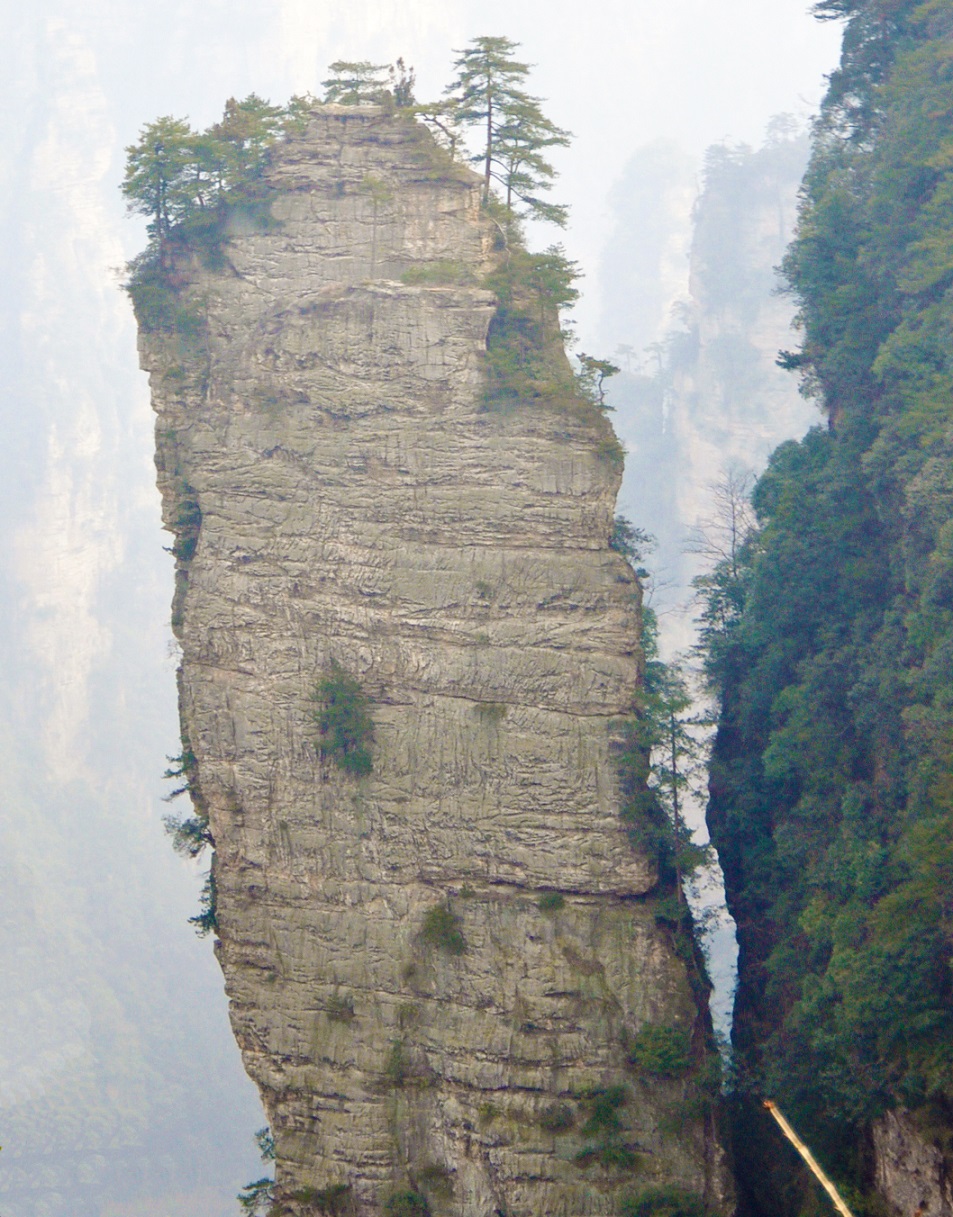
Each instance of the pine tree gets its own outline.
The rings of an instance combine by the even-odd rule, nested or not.
[[[540,108],[540,100],[521,88],[531,68],[512,57],[519,44],[502,37],[478,37],[464,51],[460,51],[454,65],[458,73],[446,91],[454,121],[464,127],[477,128],[482,132],[483,148],[470,159],[483,165],[483,202],[489,203],[492,181],[498,182],[503,190],[507,210],[512,212],[516,201],[523,203],[531,216],[564,226],[567,208],[540,200],[536,192],[549,190],[556,172],[543,154],[547,148],[568,146],[570,135],[547,119]]]
[[[171,230],[188,212],[194,198],[194,135],[187,121],[165,116],[143,126],[138,144],[128,146],[126,172],[121,188],[130,211],[150,217],[148,229],[151,238],[161,243]]]
[[[646,662],[639,733],[642,743],[650,750],[649,785],[665,817],[666,830],[660,842],[661,859],[673,870],[677,903],[684,906],[684,881],[708,861],[708,847],[696,844],[691,828],[685,818],[685,806],[690,797],[698,794],[695,782],[701,769],[704,747],[698,736],[700,720],[692,715],[693,701],[685,671],[678,662],[667,663],[658,658],[656,624],[652,609],[646,609],[644,639]]]
[[[226,186],[235,186],[240,190],[261,173],[269,150],[283,130],[285,111],[253,93],[241,101],[231,98],[227,101],[221,122],[214,125],[206,135],[224,156],[226,171]]]
[[[323,102],[350,105],[375,104],[381,101],[387,88],[388,65],[373,64],[369,61],[337,61],[328,66],[332,75],[321,83],[325,91]],[[412,90],[412,79],[409,84]]]
[[[388,67],[388,86],[396,108],[408,108],[414,106],[415,102],[414,92],[416,81],[415,67],[407,65],[402,57],[398,57],[395,64]]]

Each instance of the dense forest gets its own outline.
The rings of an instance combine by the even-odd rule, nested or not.
[[[907,1110],[924,1140],[949,1153],[953,1124],[953,347],[953,10],[945,0],[826,0],[814,7],[818,18],[846,20],[843,52],[816,125],[797,232],[783,268],[800,313],[801,349],[780,356],[822,406],[828,424],[778,448],[753,494],[758,524],[702,586],[707,671],[721,707],[711,773],[710,826],[725,869],[729,905],[738,923],[741,957],[735,1033],[737,1153],[749,1214],[823,1212],[811,1187],[789,1167],[756,1101],[771,1096],[806,1131],[858,1214],[879,1212],[873,1192],[871,1134],[886,1111]]]

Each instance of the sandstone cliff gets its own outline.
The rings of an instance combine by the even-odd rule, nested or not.
[[[684,1028],[703,1064],[707,1022],[670,931],[656,922],[654,868],[631,847],[620,819],[612,721],[630,710],[639,679],[639,586],[625,561],[607,546],[619,476],[604,419],[540,405],[493,411],[482,400],[481,363],[496,299],[477,284],[502,255],[469,173],[444,163],[425,131],[374,108],[316,110],[306,134],[282,145],[270,170],[275,226],[265,230],[237,215],[219,269],[182,255],[175,269],[180,333],[143,333],[140,345],[156,408],[159,476],[167,526],[177,533],[178,583],[173,619],[182,650],[180,694],[183,734],[196,759],[191,783],[214,835],[218,946],[236,1035],[277,1139],[277,1200],[294,1212],[378,1212],[390,1197],[424,1197],[435,1214],[615,1214],[622,1196],[659,1184],[699,1195],[713,1212],[727,1209],[725,1174],[710,1112],[698,1098],[698,1071],[670,1080],[626,1067],[628,1045],[644,1025]],[[314,718],[314,689],[333,662],[357,679],[371,700],[375,731],[372,774],[354,778],[321,758]],[[437,907],[466,944],[457,954],[424,932]]]

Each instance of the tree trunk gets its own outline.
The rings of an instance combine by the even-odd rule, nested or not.
[[[489,198],[491,175],[491,166],[493,146],[493,130],[492,125],[493,109],[492,88],[488,79],[487,88],[487,123],[483,199],[484,204],[488,203]]]

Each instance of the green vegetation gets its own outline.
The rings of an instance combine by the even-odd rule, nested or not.
[[[268,1175],[246,1184],[237,1197],[241,1210],[250,1217],[263,1217],[271,1212],[274,1196],[274,1180]]]
[[[200,856],[206,846],[215,846],[208,825],[208,821],[203,809],[202,813],[186,820],[170,815],[164,817],[165,828],[173,838],[173,846],[176,852],[183,856],[193,858]],[[194,801],[201,799],[196,782],[197,762],[190,749],[178,757],[170,759],[170,767],[163,774],[163,779],[179,780],[185,778],[185,782],[162,800],[169,803],[187,792]]]
[[[507,715],[509,708],[506,703],[484,702],[477,702],[474,708],[481,721],[490,725],[499,725]]]
[[[188,920],[194,926],[199,937],[204,937],[218,930],[217,909],[217,891],[213,865],[206,874],[199,900],[200,912]]]
[[[198,761],[183,727],[181,754],[171,758],[162,778],[180,783],[164,798],[167,803],[187,794],[192,804],[192,814],[184,816],[169,814],[163,818],[163,825],[177,853],[191,860],[199,859],[207,848],[213,850],[213,862],[205,876],[199,899],[199,912],[188,920],[201,938],[217,931],[217,896],[214,873],[214,857],[215,841],[209,825],[208,807],[198,782]],[[180,605],[187,575],[187,566],[194,554],[201,526],[202,516],[194,490],[186,485],[182,489],[175,524],[175,541],[172,550],[177,560],[176,602]],[[181,624],[180,607],[173,610],[172,628]]]
[[[636,1169],[639,1163],[638,1156],[623,1140],[624,1126],[619,1112],[628,1103],[629,1093],[623,1085],[590,1090],[580,1098],[586,1119],[580,1130],[581,1135],[590,1141],[576,1156],[576,1162],[583,1167],[597,1164],[605,1168],[629,1171]]]
[[[612,409],[607,403],[604,385],[606,380],[619,373],[620,368],[609,361],[580,352],[577,357],[581,369],[577,376],[578,384],[585,395],[602,410]]]
[[[310,1185],[297,1190],[290,1195],[292,1200],[315,1209],[325,1217],[343,1217],[351,1208],[351,1185],[338,1183],[320,1189]]]
[[[488,205],[493,180],[502,187],[506,211],[511,214],[516,201],[523,203],[529,216],[565,226],[567,208],[541,200],[537,192],[550,190],[555,171],[543,154],[547,148],[568,146],[570,136],[543,115],[539,100],[521,88],[531,68],[512,57],[519,45],[506,38],[482,36],[472,40],[455,61],[456,78],[446,89],[448,122],[455,129],[477,128],[482,134],[482,149],[469,159],[483,168],[483,203]]]
[[[284,134],[297,129],[308,105],[307,98],[294,98],[287,108],[274,107],[253,93],[240,102],[229,98],[221,121],[202,132],[194,132],[186,121],[164,116],[143,127],[138,144],[128,146],[126,171],[122,188],[130,210],[149,217],[149,237],[159,242],[168,239],[176,227],[186,225],[199,240],[205,230],[218,225],[228,204],[243,203],[253,196],[273,144]]]
[[[202,522],[202,514],[196,491],[187,484],[180,488],[176,512],[173,522],[175,537],[172,552],[177,561],[184,563],[190,562],[197,548]]]
[[[436,1163],[428,1163],[415,1172],[418,1184],[424,1191],[430,1193],[439,1198],[447,1199],[453,1195],[453,1174],[448,1168]]]
[[[431,1209],[426,1196],[419,1192],[407,1189],[396,1191],[390,1194],[384,1202],[384,1210],[388,1217],[431,1217]]]
[[[462,920],[445,904],[438,904],[427,911],[424,917],[420,937],[423,943],[454,956],[459,956],[466,952],[467,944],[462,929]]]
[[[392,1041],[384,1071],[385,1080],[390,1086],[401,1087],[407,1079],[409,1072],[409,1067],[404,1042],[400,1038]]]
[[[244,1186],[237,1198],[244,1213],[251,1217],[265,1217],[272,1212],[274,1200],[274,1180],[266,1175]],[[276,1154],[274,1138],[269,1127],[265,1126],[255,1133],[255,1138],[263,1163],[274,1162]]]
[[[637,715],[618,724],[616,751],[622,791],[621,813],[633,845],[646,853],[659,869],[663,887],[672,891],[679,910],[677,920],[688,915],[683,893],[685,882],[710,856],[707,847],[697,845],[683,814],[684,797],[698,775],[702,751],[695,730],[698,724],[691,713],[692,698],[684,671],[678,664],[667,664],[658,657],[656,618],[649,608],[643,611],[643,646],[646,658],[645,674]],[[617,548],[625,542],[624,529],[632,529],[625,520],[616,522]],[[641,543],[645,534],[635,533]]]
[[[540,1127],[545,1131],[555,1134],[566,1132],[575,1126],[575,1114],[571,1106],[564,1103],[558,1103],[547,1106],[540,1114],[538,1121]]]
[[[486,403],[498,407],[547,397],[563,403],[607,409],[603,381],[619,370],[606,360],[581,354],[576,376],[565,357],[558,313],[576,300],[576,268],[556,245],[538,255],[526,251],[519,222],[523,216],[565,225],[566,209],[539,197],[551,187],[556,172],[544,155],[549,148],[567,146],[570,137],[542,114],[540,101],[522,88],[530,68],[513,57],[518,45],[503,37],[478,37],[457,55],[454,79],[440,103],[418,104],[414,97],[414,72],[400,60],[391,66],[362,61],[337,61],[324,82],[324,102],[356,106],[377,104],[430,125],[450,152],[439,173],[451,174],[466,131],[479,131],[482,147],[469,160],[484,167],[483,205],[498,227],[501,261],[485,284],[501,301],[490,328],[486,361]],[[270,189],[266,172],[274,147],[303,128],[315,99],[304,95],[279,108],[252,93],[242,101],[228,100],[222,120],[199,133],[185,120],[164,116],[143,127],[138,143],[127,148],[127,167],[122,189],[130,210],[148,218],[149,245],[128,267],[127,287],[141,329],[173,336],[181,343],[183,359],[205,334],[205,301],[182,292],[177,264],[184,255],[198,256],[208,267],[224,267],[229,231],[237,218],[243,228],[272,226]],[[439,261],[406,268],[401,277],[406,284],[468,284],[473,274],[458,263]],[[391,188],[369,177],[361,187],[377,205],[391,197]],[[605,457],[618,460],[622,451],[617,442],[606,441]],[[494,183],[502,190],[499,199],[490,190]]]
[[[640,579],[648,579],[649,573],[643,564],[647,554],[655,543],[654,538],[642,529],[636,527],[623,515],[615,515],[613,523],[613,527],[609,542],[610,548],[624,556]]]
[[[329,66],[330,77],[321,83],[324,89],[323,102],[346,105],[360,105],[377,104],[405,109],[414,105],[415,70],[406,65],[404,59],[399,57],[394,65],[379,65],[364,61],[337,61]]]
[[[173,479],[176,496],[175,512],[172,518],[172,528],[175,538],[170,551],[176,559],[175,574],[175,588],[170,624],[177,635],[182,628],[185,597],[188,589],[190,565],[198,546],[202,523],[202,514],[196,492],[183,477],[176,466]],[[174,436],[167,437],[170,448],[174,451]]]
[[[132,300],[137,321],[144,331],[174,334],[186,349],[201,338],[204,324],[204,314],[200,300],[181,300],[176,294],[168,270],[161,265],[157,247],[151,246],[127,265],[128,277],[125,287]]]
[[[630,1042],[628,1055],[629,1063],[642,1072],[665,1078],[681,1078],[691,1069],[692,1063],[690,1030],[684,1028],[648,1023],[643,1026]]]
[[[580,295],[574,284],[579,275],[576,264],[567,259],[561,246],[555,245],[536,255],[525,250],[518,224],[504,217],[506,226],[501,226],[505,253],[497,269],[486,278],[484,285],[496,295],[499,303],[488,332],[484,397],[488,407],[503,408],[542,400],[573,409],[597,413],[607,409],[603,381],[617,370],[607,361],[587,355],[579,355],[580,370],[575,373],[564,352],[564,344],[573,339],[570,331],[561,327],[560,312],[571,308]]]
[[[193,815],[184,817],[168,814],[163,820],[165,830],[172,840],[173,847],[178,854],[192,860],[199,858],[210,847],[214,854],[215,842],[209,826],[207,806],[198,783],[197,761],[187,736],[183,731],[181,755],[169,759],[170,764],[162,776],[166,779],[181,782],[165,799],[168,803],[187,793],[191,798]],[[188,920],[202,938],[217,930],[216,891],[213,867],[205,875],[200,898],[200,912]]]
[[[370,713],[370,701],[363,692],[358,681],[347,673],[336,660],[332,660],[326,673],[319,682],[311,700],[317,705],[313,715],[318,729],[320,758],[324,761],[330,761],[349,775],[360,778],[370,774],[373,766],[370,749],[374,736],[374,725]]]
[[[355,1017],[354,999],[349,995],[334,995],[328,1001],[325,1008],[328,1019],[332,1021],[346,1023],[352,1021]]]
[[[274,107],[253,93],[243,100],[228,99],[222,120],[201,132],[193,131],[186,120],[164,116],[142,127],[138,143],[128,147],[125,177],[121,188],[130,211],[148,217],[149,245],[128,267],[127,287],[140,325],[146,331],[168,331],[192,338],[199,331],[201,319],[196,302],[179,299],[173,283],[174,251],[188,249],[203,256],[209,265],[220,265],[229,217],[240,211],[250,222],[266,228],[270,223],[270,194],[263,179],[271,148],[281,139],[299,130],[310,105],[309,98],[294,97],[287,107]]]
[[[953,453],[953,224],[953,91],[949,7],[912,0],[825,0],[817,14],[847,17],[842,63],[831,79],[808,170],[798,231],[784,268],[798,303],[803,343],[783,358],[823,406],[829,425],[778,449],[752,495],[758,526],[702,590],[708,677],[722,704],[711,776],[710,820],[743,950],[735,1041],[741,1088],[775,1098],[831,1171],[863,1197],[872,1189],[862,1149],[872,1120],[898,1104],[950,1126],[953,1089]],[[778,1177],[777,1150],[754,1105],[739,1104],[738,1156],[745,1180],[767,1212],[798,1213],[803,1195]]]
[[[537,899],[537,907],[544,912],[556,912],[563,908],[565,904],[565,898],[560,892],[545,892]]]
[[[274,1161],[276,1155],[275,1140],[269,1126],[266,1125],[256,1131],[254,1138],[258,1147],[261,1158],[263,1162]]]
[[[529,402],[546,396],[572,400],[578,396],[577,382],[563,353],[563,334],[559,327],[559,310],[570,307],[578,298],[578,291],[573,285],[578,273],[575,265],[566,259],[560,246],[553,246],[541,254],[531,254],[519,246],[509,249],[499,268],[487,278],[486,285],[497,297],[499,305],[490,326],[487,342],[485,395],[487,403],[497,406]]]
[[[647,1189],[628,1199],[621,1208],[620,1217],[704,1217],[707,1211],[703,1198],[694,1193],[670,1186]]]
[[[407,268],[400,276],[402,282],[407,285],[468,285],[474,282],[473,272],[464,263],[446,260],[419,263]]]
[[[173,847],[177,853],[190,859],[197,859],[208,846],[214,849],[215,842],[209,827],[207,808],[198,785],[197,774],[197,760],[187,739],[183,733],[183,749],[179,757],[169,758],[170,765],[163,774],[163,779],[181,782],[163,801],[171,802],[185,794],[189,795],[193,805],[193,815],[184,818],[168,814],[163,821],[166,830],[172,839]]]
[[[378,104],[383,100],[387,82],[386,77],[387,65],[379,65],[366,61],[336,61],[329,66],[330,77],[321,83],[324,89],[323,102],[331,104],[355,105]]]

